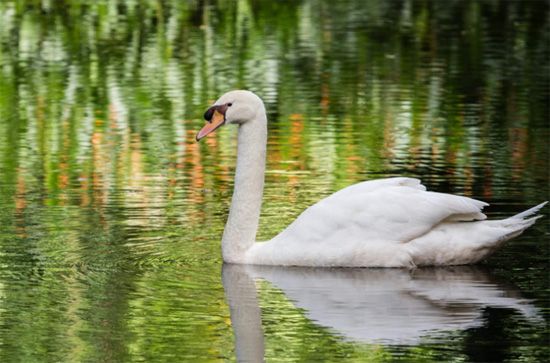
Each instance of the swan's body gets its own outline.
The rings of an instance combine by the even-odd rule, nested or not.
[[[270,241],[255,244],[263,193],[267,135],[267,119],[264,105],[259,97],[248,91],[231,91],[222,96],[206,113],[205,118],[210,122],[197,134],[197,141],[226,123],[239,124],[237,161],[234,192],[228,219],[222,239],[222,252],[224,261],[234,263],[271,265],[363,267],[410,267],[424,265],[458,265],[476,263],[497,249],[503,242],[520,234],[541,216],[525,219],[539,210],[546,202],[508,219],[487,221],[481,210],[487,203],[465,197],[427,191],[418,179],[400,177],[363,182],[345,188],[311,206],[282,232]]]

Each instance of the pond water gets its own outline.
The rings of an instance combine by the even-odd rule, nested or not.
[[[549,198],[549,154],[550,38],[548,2],[542,1],[266,1],[65,1],[7,0],[0,3],[0,360],[5,362],[246,361],[292,362],[487,361],[546,361],[549,356],[549,218],[545,218],[479,266],[418,270],[265,268],[229,266],[221,263],[220,240],[231,196],[236,153],[236,130],[227,126],[198,144],[194,139],[205,109],[221,94],[234,88],[248,88],[264,98],[269,115],[268,171],[258,240],[276,235],[307,206],[345,186],[363,180],[392,176],[418,176],[430,190],[471,196],[489,202],[489,218],[504,218]]]

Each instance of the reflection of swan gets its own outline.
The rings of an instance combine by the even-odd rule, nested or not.
[[[345,338],[358,342],[393,344],[417,344],[423,337],[437,335],[446,331],[459,330],[480,326],[484,323],[482,316],[485,307],[508,308],[517,310],[527,318],[536,321],[541,319],[536,308],[511,288],[492,282],[489,274],[479,268],[470,266],[419,269],[411,271],[400,269],[335,269],[240,265],[224,264],[223,269],[223,281],[231,311],[231,315],[240,360],[246,360],[254,353],[257,360],[263,350],[263,342],[260,315],[253,280],[259,278],[266,280],[284,292],[297,308],[303,309],[306,316],[317,324],[331,329]]]
[[[520,234],[539,217],[525,218],[537,212],[545,203],[505,220],[481,221],[487,217],[480,211],[487,203],[464,197],[425,191],[419,180],[408,178],[383,179],[355,184],[328,197],[307,209],[284,231],[268,242],[254,244],[258,225],[263,191],[267,133],[267,119],[263,102],[259,97],[249,91],[233,91],[225,94],[204,114],[208,122],[196,136],[199,140],[226,123],[239,124],[238,155],[233,198],[222,241],[223,258],[227,262],[269,265],[326,266],[364,266],[401,267],[419,265],[454,265],[475,263],[493,252],[502,242]]]

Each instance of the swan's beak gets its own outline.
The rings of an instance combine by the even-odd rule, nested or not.
[[[196,136],[196,140],[199,141],[203,138],[209,134],[213,132],[220,127],[225,124],[225,112],[227,109],[227,105],[221,105],[219,106],[212,106],[205,112],[204,117],[208,122],[198,133]]]

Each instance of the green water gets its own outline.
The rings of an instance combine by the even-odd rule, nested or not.
[[[421,178],[428,189],[476,197],[492,204],[486,211],[491,218],[503,218],[549,198],[550,11],[546,1],[173,1],[134,0],[104,1],[5,0],[0,3],[0,361],[5,362],[146,362],[259,360],[262,355],[269,362],[511,361],[537,362],[549,359],[549,218],[544,218],[476,269],[422,269],[415,271],[275,269],[243,269],[222,265],[219,242],[230,202],[236,153],[236,130],[227,127],[197,144],[194,140],[204,110],[224,91],[245,87],[262,95],[269,113],[268,171],[258,240],[275,236],[307,206],[343,187],[362,180],[401,175]]]

